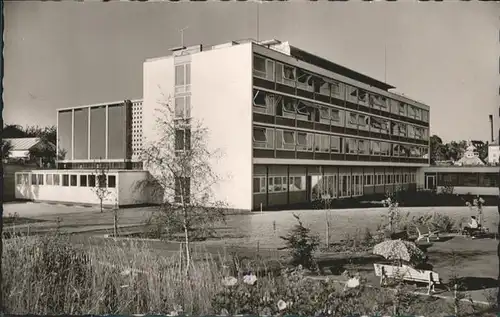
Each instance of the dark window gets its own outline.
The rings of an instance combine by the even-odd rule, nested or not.
[[[96,179],[95,175],[88,175],[88,186],[91,187],[95,187],[96,185]]]
[[[80,175],[80,186],[82,187],[86,187],[87,185],[87,175]]]
[[[111,188],[115,188],[116,186],[116,176],[114,175],[109,175],[108,178],[108,187]]]
[[[77,186],[77,175],[70,175],[70,185],[73,186]]]
[[[459,174],[459,182],[460,186],[466,186],[464,187],[471,186],[477,186],[478,184],[478,174],[476,173],[461,173],[463,174]]]
[[[38,181],[37,183],[38,177],[37,179],[37,174],[32,174],[31,177],[31,184],[33,185],[37,185]]]
[[[185,203],[189,203],[190,189],[190,180],[189,178],[181,177],[177,177],[175,180],[175,202],[179,203],[183,202]]]
[[[65,174],[63,174],[62,177],[62,186],[69,186],[69,175]]]
[[[260,178],[253,178],[253,193],[260,193]]]
[[[104,188],[107,187],[107,178],[105,174],[101,174],[97,176],[98,184],[100,188]]]
[[[498,174],[496,173],[480,173],[479,176],[479,187],[498,187]]]
[[[184,150],[185,144],[185,135],[184,130],[179,129],[175,131],[175,150]]]
[[[485,185],[492,182],[495,184],[497,178],[496,174],[492,173],[439,173],[437,179],[437,186],[457,186],[470,187],[481,186],[490,187]]]

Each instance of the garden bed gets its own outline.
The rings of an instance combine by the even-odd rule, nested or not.
[[[17,225],[22,225],[31,224],[35,223],[46,222],[46,220],[36,219],[21,217],[16,217],[6,216],[8,217],[3,217],[3,223],[4,227],[13,227]]]

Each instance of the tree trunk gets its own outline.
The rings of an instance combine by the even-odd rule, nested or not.
[[[3,272],[2,268],[3,248],[3,203],[1,207],[0,205],[0,312],[3,316],[4,311],[3,300]],[[0,162],[0,184],[3,184],[4,176],[3,177],[4,173],[3,162],[4,161]],[[0,195],[2,202],[4,198],[4,193],[3,189]],[[0,9],[3,9],[3,3],[4,2],[0,3]],[[2,128],[3,126],[3,120],[0,120],[2,123]],[[3,18],[1,24],[3,27]],[[3,43],[1,45],[3,48]],[[2,62],[2,67],[3,65],[3,60]]]
[[[118,236],[118,211],[116,208],[114,211],[114,237],[117,238]]]
[[[190,249],[189,236],[188,227],[185,225],[184,224],[185,242],[186,260],[186,268],[185,272],[187,276],[189,273],[191,257],[190,254]]]
[[[500,309],[500,239],[499,237],[497,249],[498,263],[499,273],[497,282],[498,286],[497,297],[497,309]],[[499,215],[499,219],[497,222],[497,234],[500,238],[500,195],[499,195],[497,203],[498,204],[497,206]],[[500,183],[499,185],[499,190],[500,188]]]
[[[100,203],[100,211],[102,214],[103,210],[103,201],[101,198]]]

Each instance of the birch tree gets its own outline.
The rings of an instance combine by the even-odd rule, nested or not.
[[[193,239],[206,236],[214,233],[214,224],[225,220],[225,214],[226,206],[225,202],[215,199],[213,189],[221,180],[212,167],[212,163],[217,161],[221,155],[220,149],[210,150],[207,144],[209,130],[201,122],[190,118],[190,110],[179,106],[172,108],[169,102],[162,102],[157,112],[157,118],[155,128],[156,136],[155,140],[146,140],[143,152],[143,160],[152,177],[138,183],[139,188],[149,191],[159,204],[159,208],[152,216],[150,223],[162,226],[169,232],[183,232],[186,275],[192,263],[190,245]]]
[[[100,212],[103,213],[103,202],[110,196],[111,192],[108,188],[108,173],[109,169],[102,164],[98,164],[95,171],[94,175],[96,179],[96,184],[88,184],[92,186],[92,190],[98,199],[100,204]]]

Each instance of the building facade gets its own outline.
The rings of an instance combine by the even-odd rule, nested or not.
[[[155,112],[161,106],[159,100],[174,104],[177,116],[201,119],[210,132],[209,146],[223,150],[225,156],[213,163],[215,171],[225,179],[215,189],[217,198],[227,201],[232,208],[250,210],[305,203],[327,195],[336,199],[361,196],[417,186],[417,169],[429,165],[429,106],[390,91],[394,87],[279,41],[259,42],[241,41],[206,48],[198,46],[177,50],[170,56],[146,61],[144,67],[143,133],[145,142],[153,142],[157,136],[154,130]]]
[[[447,187],[453,190],[453,194],[464,195],[499,196],[499,182],[498,184],[499,174],[498,167],[492,166],[431,166],[419,169],[418,176],[423,181],[424,189],[431,190],[435,189],[439,192]]]
[[[59,109],[57,111],[57,129],[58,141],[57,148],[59,160],[58,169],[94,169],[97,163],[114,169],[142,170],[142,163],[140,159],[140,154],[142,147],[142,100],[125,100],[121,101]]]
[[[107,204],[129,205],[152,202],[150,194],[136,190],[134,184],[148,177],[149,173],[141,160],[141,153],[148,144],[156,142],[162,133],[157,128],[158,111],[166,104],[173,105],[175,119],[199,119],[209,132],[207,142],[209,149],[220,149],[223,156],[211,159],[212,169],[223,179],[213,187],[215,198],[227,202],[230,208],[245,210],[280,208],[303,204],[325,197],[340,199],[390,192],[400,188],[415,188],[427,180],[418,170],[429,165],[429,106],[392,91],[394,87],[280,41],[257,42],[245,40],[210,47],[196,46],[174,49],[170,56],[146,60],[143,65],[143,100],[123,101],[61,109],[57,113],[59,163],[57,170],[29,171],[16,174],[16,198],[84,203],[97,203],[91,189],[95,184],[95,173],[100,166],[109,169],[107,182],[113,197],[107,200]],[[178,135],[189,136],[189,131],[182,130]]]
[[[497,165],[499,164],[500,156],[500,145],[496,142],[494,142],[488,145],[488,163],[492,165]]]
[[[139,184],[148,177],[148,172],[143,170],[143,165],[140,159],[142,148],[142,100],[125,100],[121,101],[59,109],[57,111],[57,154],[59,158],[56,169],[50,170],[38,170],[17,172],[15,176],[15,195],[17,199],[89,205],[98,204],[99,200],[95,192],[99,175],[103,171],[106,175],[105,187],[108,193],[104,199],[104,205],[115,205],[124,206],[150,203],[150,195]]]

